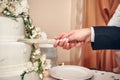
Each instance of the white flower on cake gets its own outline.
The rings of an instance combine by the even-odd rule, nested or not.
[[[39,32],[39,35],[41,35],[41,39],[45,40],[46,38],[47,40],[47,34],[44,32]]]
[[[34,27],[35,26],[30,26],[30,29],[33,29]]]
[[[39,49],[35,50],[36,51],[32,54],[37,55],[41,53],[40,49]]]
[[[40,59],[42,61],[43,65],[46,59],[46,55],[44,54],[43,54]]]
[[[38,66],[39,63],[38,62],[35,62],[33,63],[34,67],[34,71],[37,71],[38,69],[39,64]]]
[[[44,54],[43,54],[40,59],[42,62],[42,67],[45,69],[50,69],[51,65],[51,60],[50,59],[46,59],[46,55]]]
[[[33,39],[38,35],[38,32],[36,30],[32,30],[32,34],[34,34],[30,37]]]
[[[1,0],[0,3],[0,12],[4,12],[6,14],[5,10],[6,12],[7,10],[7,14],[10,13],[11,13],[16,16],[18,16],[20,14],[24,13],[28,13],[28,9],[29,7],[27,3],[27,0],[23,0],[19,1],[20,0],[16,1],[18,0],[13,1],[15,0],[12,1],[6,0]]]
[[[46,62],[47,66],[46,64],[45,69],[50,69],[51,67],[51,60],[50,59],[46,59]]]
[[[33,62],[28,62],[27,65],[27,70],[26,71],[28,72],[35,71],[39,70],[38,69],[39,64],[38,66],[39,63],[37,62],[31,63]]]
[[[25,71],[30,72],[33,70],[33,66],[32,62],[28,62],[26,68],[27,66],[27,70]]]

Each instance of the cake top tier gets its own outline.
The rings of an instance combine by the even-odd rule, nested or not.
[[[24,26],[23,23],[24,25],[23,20],[22,18],[18,18],[15,20],[12,19],[7,17],[0,17],[0,41],[17,41],[19,39],[24,38]]]
[[[39,27],[36,27],[32,25],[32,21],[29,14],[29,9],[28,0],[0,0],[0,12],[2,15],[2,17],[0,17],[0,24],[2,25],[0,29],[1,30],[0,39],[1,39],[0,41],[2,40],[6,40],[6,38],[9,42],[9,39],[14,40],[13,37],[17,39],[15,41],[19,38],[23,37],[24,34],[25,38],[30,39],[35,39],[42,38],[42,35],[40,29],[41,28],[37,29]]]
[[[28,10],[29,8],[27,0],[0,0],[0,14],[1,12],[0,22],[1,26],[0,27],[0,41],[16,41],[20,38],[24,38],[25,34],[25,30],[24,25],[25,27],[24,23],[26,21],[23,19],[27,18],[25,17],[29,15]],[[26,19],[27,21],[29,20],[27,19]]]

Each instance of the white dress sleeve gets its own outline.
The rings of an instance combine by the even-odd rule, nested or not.
[[[115,12],[110,20],[109,19],[108,26],[115,26],[120,27],[120,4],[119,4]]]

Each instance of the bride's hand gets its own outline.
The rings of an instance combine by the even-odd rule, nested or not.
[[[59,35],[55,38],[56,40],[55,44],[54,45],[55,47],[59,46],[64,48],[65,49],[70,49],[74,47],[80,47],[84,45],[85,43],[90,42],[91,38],[90,40],[91,34],[90,28],[83,28],[85,29],[73,30],[67,33],[63,33]]]

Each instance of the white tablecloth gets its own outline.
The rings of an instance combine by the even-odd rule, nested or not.
[[[94,77],[90,80],[120,80],[120,74],[118,74],[111,72],[100,71],[96,70],[92,70],[94,73]]]
[[[94,77],[93,75],[92,79],[89,80],[120,80],[120,74],[117,74],[112,72],[100,71],[96,70],[92,70],[94,73]],[[45,79],[43,80],[57,80],[59,79],[55,79],[51,77],[45,77]]]

